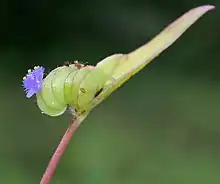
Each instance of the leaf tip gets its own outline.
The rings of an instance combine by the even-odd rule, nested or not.
[[[216,8],[214,5],[202,5],[204,6],[200,6],[200,9],[205,12],[212,10]]]

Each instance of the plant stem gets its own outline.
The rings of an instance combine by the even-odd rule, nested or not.
[[[83,120],[85,119],[86,115],[82,115],[84,116],[80,116],[73,120],[71,124],[66,131],[59,144],[50,161],[45,172],[44,173],[42,178],[40,184],[49,184],[53,175],[54,175],[55,170],[58,163],[60,159],[67,147],[74,133],[77,129]]]

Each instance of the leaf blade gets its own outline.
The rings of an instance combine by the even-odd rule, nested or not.
[[[178,39],[179,39],[182,34],[193,24],[203,15],[210,10],[214,9],[214,6],[210,5],[205,5],[190,10],[181,16],[169,25],[159,33],[159,34],[146,44],[131,52],[127,55],[127,61],[121,64],[115,71],[113,75],[113,77],[117,79],[118,78],[122,76],[122,70],[124,74],[129,73],[135,74],[139,71],[133,70],[135,71],[131,72],[131,68],[137,68],[141,69],[151,61],[165,50],[170,46]]]
[[[105,89],[95,101],[94,100],[93,107],[94,107],[104,100],[107,97],[115,90],[123,84],[132,76],[142,69],[156,57],[164,51],[176,41],[183,33],[201,17],[206,13],[211,10],[215,8],[213,5],[203,5],[192,9],[187,12],[178,18],[164,29],[150,41],[144,45],[133,51],[127,54],[124,54],[123,58],[118,61],[120,63],[113,73],[112,76],[113,80],[108,81],[107,87]]]

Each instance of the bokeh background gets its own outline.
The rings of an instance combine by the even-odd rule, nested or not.
[[[220,28],[220,2],[216,0],[209,1],[199,0],[181,0],[177,1],[169,0],[164,1],[142,0],[131,1],[125,0],[96,0],[90,1],[70,0],[58,1],[36,0],[1,0],[0,5],[0,58],[1,62],[0,75],[1,79],[0,94],[0,183],[9,184],[38,184],[52,154],[70,122],[70,114],[54,118],[41,114],[36,105],[35,99],[26,99],[21,84],[22,78],[28,69],[36,65],[44,65],[48,71],[69,61],[79,60],[85,63],[94,64],[110,54],[117,53],[126,53],[145,43],[158,33],[171,22],[188,10],[197,6],[209,3],[217,6],[216,10],[210,12],[204,16],[185,33],[176,43],[118,90],[92,112],[75,134],[58,167],[55,176],[52,181],[53,184],[69,184],[73,183],[84,184],[195,184],[220,183],[220,76],[219,68]]]

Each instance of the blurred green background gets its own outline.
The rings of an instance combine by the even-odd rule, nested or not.
[[[208,13],[192,26],[175,44],[118,90],[92,112],[75,134],[56,171],[55,177],[51,180],[53,184],[148,184],[215,184],[220,183],[220,78],[219,66],[220,28],[219,24],[220,18],[220,1],[188,0],[169,0],[165,1],[141,0],[132,1],[124,0],[95,0],[91,1],[69,0],[58,1],[36,0],[0,0],[0,20],[1,24],[0,35],[0,58],[1,62],[0,75],[2,80],[0,100],[0,183],[9,184],[38,184],[52,154],[70,122],[70,115],[66,114],[55,119],[42,114],[37,107],[35,99],[26,99],[21,84],[22,78],[28,69],[36,65],[43,65],[49,71],[67,61],[79,60],[91,64],[95,64],[103,58],[114,53],[126,53],[145,43],[178,17],[190,9],[207,3],[216,5],[217,9]]]

